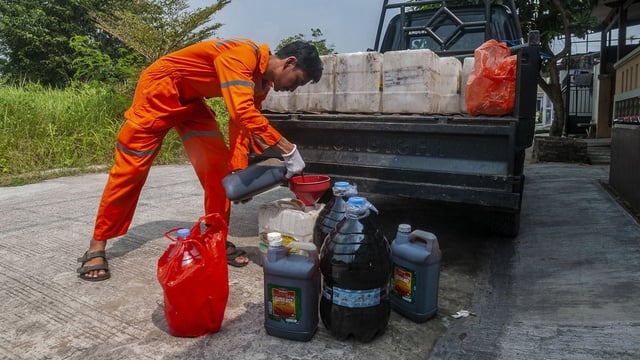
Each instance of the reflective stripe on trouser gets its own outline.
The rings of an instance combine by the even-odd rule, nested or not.
[[[159,151],[163,139],[171,127],[161,130],[151,131],[127,120],[118,134],[114,165],[110,172],[97,213],[93,237],[97,240],[107,240],[125,234],[130,226],[141,191],[153,162]],[[230,211],[230,205],[221,182],[222,178],[228,173],[228,151],[217,125],[213,112],[208,107],[194,114],[191,119],[174,123],[173,126],[181,137],[186,151],[204,191],[204,213],[220,213],[228,223]]]

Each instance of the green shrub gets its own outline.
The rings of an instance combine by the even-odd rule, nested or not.
[[[56,176],[98,170],[102,171],[112,164],[115,140],[118,131],[124,120],[122,115],[131,102],[130,97],[121,95],[110,88],[98,84],[73,86],[60,91],[31,84],[19,86],[0,85],[0,185],[18,185]],[[165,139],[162,149],[155,163],[160,164],[183,163],[187,161],[179,137],[172,130]],[[226,133],[227,112],[222,99],[213,99],[208,102],[217,114],[219,122],[223,124],[222,130]]]

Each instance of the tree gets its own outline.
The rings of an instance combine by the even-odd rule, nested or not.
[[[186,11],[188,5],[185,0],[52,0],[44,1],[22,0],[0,1],[0,75],[11,80],[37,82],[48,86],[64,87],[70,85],[72,80],[106,76],[110,66],[129,73],[137,63],[133,50],[142,54],[147,64],[168,52],[210,37],[221,24],[206,24],[214,13],[232,0],[218,0],[216,4],[192,11]],[[82,64],[91,66],[94,70],[100,67],[101,74],[92,74],[80,68]]]
[[[74,52],[71,67],[74,71],[73,76],[73,81],[86,82],[91,82],[95,81],[107,84],[114,85],[125,84],[129,81],[134,81],[143,65],[143,61],[142,56],[127,47],[120,48],[117,56],[113,58],[108,54],[100,50],[97,42],[92,40],[87,36],[76,35],[70,41],[70,45]]]
[[[560,77],[559,62],[569,54],[572,37],[584,38],[588,31],[595,27],[595,20],[591,15],[591,11],[598,0],[528,0],[519,2],[519,12],[524,34],[533,29],[540,30],[542,52],[551,55],[549,58],[543,58],[541,74],[538,79],[538,85],[550,98],[554,106],[554,120],[550,129],[550,136],[564,136],[567,115]],[[564,39],[564,46],[560,51],[554,54],[552,48],[552,43],[561,35]],[[545,80],[542,74],[547,75],[549,80]]]
[[[222,24],[218,23],[210,23],[211,17],[218,11],[225,7],[232,0],[218,0],[213,5],[189,11],[189,4],[184,0],[135,0],[131,7],[112,11],[92,11],[91,16],[96,22],[100,28],[117,38],[128,46],[134,49],[144,57],[146,62],[150,63],[168,53],[211,37]]]
[[[335,53],[333,45],[326,45],[326,39],[320,39],[323,35],[322,31],[318,28],[314,29],[312,27],[311,32],[311,36],[313,40],[308,41],[315,46],[318,51],[319,55],[327,55]],[[294,41],[301,40],[306,40],[304,34],[300,33],[299,34],[292,36],[286,38],[280,41],[275,50],[277,51],[286,45]]]
[[[92,20],[88,17],[87,8],[120,7],[128,3],[124,0],[53,0],[47,1],[13,0],[0,2],[0,73],[5,77],[13,80],[38,82],[45,85],[60,86],[68,85],[73,75],[70,65],[72,61],[72,50],[68,41],[75,35],[85,35],[95,39],[101,39],[101,51],[111,55],[117,53],[117,49],[122,45],[98,30]]]

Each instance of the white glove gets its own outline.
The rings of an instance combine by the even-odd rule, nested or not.
[[[295,175],[301,173],[305,167],[305,163],[297,149],[297,147],[294,143],[294,148],[290,153],[282,155],[286,166],[287,171],[285,175],[286,178],[289,179]]]

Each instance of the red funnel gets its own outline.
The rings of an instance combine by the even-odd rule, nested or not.
[[[322,175],[302,175],[293,177],[289,181],[289,188],[296,196],[300,200],[307,206],[315,205],[320,198],[327,190],[330,186],[330,177]]]

